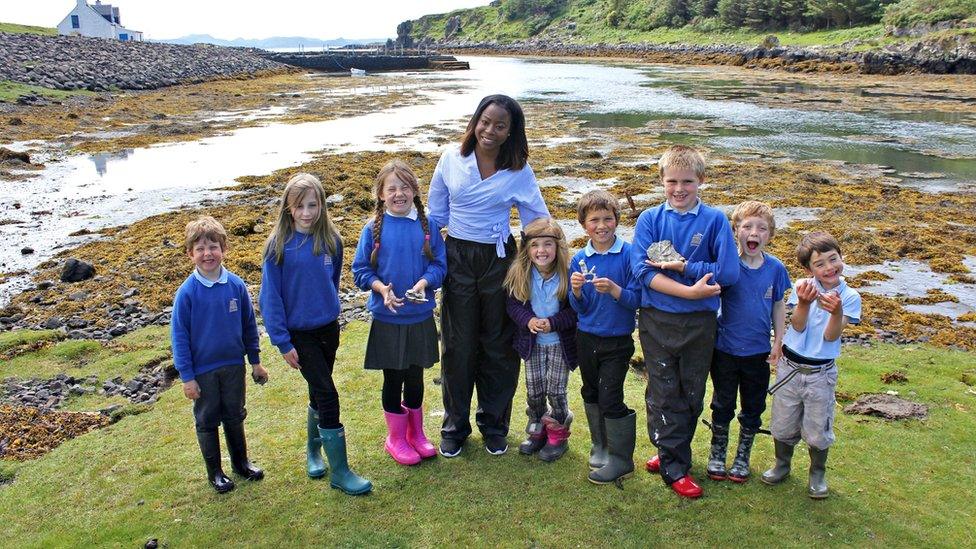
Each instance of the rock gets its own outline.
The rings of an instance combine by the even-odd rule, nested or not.
[[[63,320],[59,317],[52,317],[43,323],[42,327],[46,329],[57,329],[63,326]]]
[[[902,399],[894,395],[886,394],[867,394],[861,396],[853,403],[843,409],[844,413],[849,414],[869,415],[891,420],[912,419],[925,419],[928,415],[928,406],[918,403]]]
[[[45,290],[50,288],[54,286],[55,282],[48,280],[44,281],[42,281],[37,284],[37,289],[40,290]]]
[[[73,317],[67,321],[66,326],[71,329],[76,329],[86,327],[89,323],[89,321],[83,318]]]
[[[73,301],[82,301],[88,298],[88,293],[83,291],[78,291],[80,292],[75,292],[69,295],[69,299]]]
[[[21,118],[17,117],[11,117],[8,121],[8,125],[13,126],[19,126],[23,125],[23,121]]]
[[[33,248],[29,247],[25,247],[21,249],[21,254],[24,255],[29,255],[34,253],[35,251]]]
[[[94,277],[96,271],[92,264],[73,258],[69,258],[66,262],[61,272],[60,279],[63,282],[77,282],[89,279]]]
[[[123,299],[124,298],[130,298],[138,294],[139,290],[136,288],[131,288],[122,294]]]
[[[0,164],[12,162],[20,162],[26,164],[30,164],[30,158],[28,153],[24,152],[19,152],[13,151],[4,147],[0,147]]]

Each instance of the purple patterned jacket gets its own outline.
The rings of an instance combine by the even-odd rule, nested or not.
[[[553,330],[558,333],[565,360],[568,368],[572,371],[577,367],[577,346],[576,342],[577,322],[577,313],[570,307],[568,299],[561,301],[559,312],[548,318]],[[528,321],[535,316],[530,302],[522,302],[509,295],[507,299],[507,310],[508,314],[516,324],[516,332],[513,339],[513,346],[524,361],[530,357],[536,341],[536,334],[531,333],[528,329]]]

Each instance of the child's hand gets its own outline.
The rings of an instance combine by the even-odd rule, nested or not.
[[[818,298],[818,292],[815,285],[810,279],[803,279],[797,283],[795,290],[797,298],[800,303],[808,305]]]
[[[183,391],[185,395],[188,399],[195,400],[201,397],[201,393],[200,388],[198,383],[194,379],[183,383]]]
[[[674,271],[679,273],[683,273],[685,268],[685,261],[675,261],[655,263],[645,259],[645,263],[650,266],[662,270],[669,270]]]
[[[612,293],[618,285],[608,278],[594,278],[592,281],[595,290],[600,293]]]
[[[282,355],[285,361],[291,368],[296,369],[300,369],[299,359],[298,355],[297,350],[293,348],[293,349]]]
[[[538,319],[538,325],[542,333],[547,333],[551,332],[551,325],[548,319]]]
[[[412,288],[412,292],[424,293],[428,284],[428,282],[425,278],[421,278]]]
[[[572,272],[570,279],[570,283],[571,289],[575,295],[579,295],[585,283],[585,276],[580,272]]]
[[[782,356],[782,349],[778,346],[774,346],[768,356],[766,360],[768,364],[775,366],[779,361]]]
[[[527,324],[528,329],[531,333],[536,334],[540,333],[542,330],[540,323],[542,322],[541,319],[535,318],[537,317],[532,317]]]
[[[397,314],[397,308],[404,306],[404,300],[401,298],[397,298],[394,292],[392,283],[383,286],[380,294],[383,298],[384,302],[384,306],[392,312]]]
[[[705,273],[693,286],[689,287],[689,299],[701,299],[718,296],[721,292],[721,286],[718,284],[708,284],[714,274],[710,273]]]
[[[839,316],[843,314],[843,308],[841,299],[839,295],[836,291],[831,291],[819,295],[818,300],[820,307],[832,315],[835,315]]]
[[[260,385],[264,385],[269,379],[269,374],[266,368],[265,368],[259,363],[252,365],[252,378],[254,382]]]

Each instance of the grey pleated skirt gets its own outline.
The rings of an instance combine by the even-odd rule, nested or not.
[[[438,336],[434,319],[431,317],[423,321],[412,324],[393,324],[374,319],[371,325],[364,361],[364,368],[371,370],[391,369],[396,370],[404,370],[413,365],[428,368],[439,361],[439,351]]]

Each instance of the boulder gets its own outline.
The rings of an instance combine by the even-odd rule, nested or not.
[[[95,269],[93,265],[75,258],[69,258],[65,263],[60,276],[61,282],[78,282],[92,278],[95,274]]]

